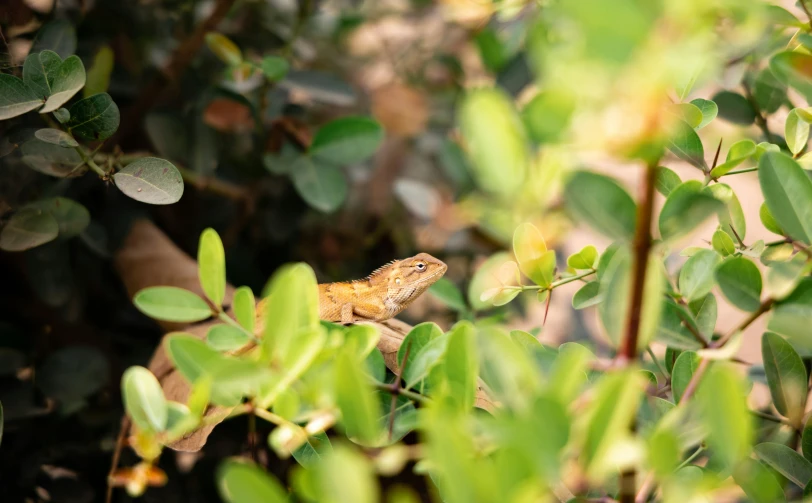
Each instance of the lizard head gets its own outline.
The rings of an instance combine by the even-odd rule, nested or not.
[[[397,261],[382,269],[384,274],[377,277],[386,281],[388,298],[398,304],[404,304],[420,295],[434,283],[443,276],[447,269],[447,265],[440,260],[426,253],[420,253],[412,257]]]

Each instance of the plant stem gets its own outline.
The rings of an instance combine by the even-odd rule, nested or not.
[[[524,285],[519,287],[522,291],[531,290],[543,290],[547,289],[551,290],[565,284],[580,280],[583,278],[596,273],[595,269],[591,269],[587,271],[577,275],[561,279],[552,283],[548,287],[544,287],[539,285]]]
[[[676,472],[683,468],[689,464],[701,454],[705,449],[703,446],[700,446],[674,470]]]
[[[389,384],[377,382],[373,382],[373,386],[378,390],[403,396],[421,404],[427,404],[431,402],[431,399],[420,394],[400,387],[396,388]]]
[[[641,201],[638,210],[635,234],[633,244],[634,249],[632,289],[631,302],[628,310],[626,331],[618,357],[628,362],[636,358],[646,274],[651,246],[651,236],[650,232],[654,209],[654,196],[658,163],[654,163],[645,167]]]
[[[278,426],[280,425],[287,424],[290,422],[283,418],[265,409],[261,408],[253,408],[253,414],[258,417]]]
[[[102,178],[106,178],[107,174],[102,168],[97,165],[93,159],[87,156],[81,147],[78,146],[73,148],[81,157],[91,170],[98,174]]]
[[[760,304],[758,308],[736,328],[723,336],[711,346],[715,348],[719,348],[725,344],[737,333],[743,331],[759,317],[770,309],[774,303],[774,299],[768,298]]]
[[[660,363],[651,349],[650,345],[646,345],[646,350],[649,355],[659,370],[665,378],[666,380],[670,377],[665,369]]]
[[[756,167],[747,168],[728,172],[720,176],[728,176],[745,173],[753,172],[758,170],[758,166],[754,166]]]
[[[224,312],[221,312],[217,314],[219,319],[236,328],[246,335],[255,343],[259,344],[259,339],[253,334],[240,325],[239,323]]]
[[[792,423],[780,417],[774,415],[759,411],[750,409],[750,413],[754,415],[770,421],[789,426],[796,427]]]

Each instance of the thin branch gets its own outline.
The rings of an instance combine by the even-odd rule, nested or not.
[[[746,81],[742,81],[742,86],[745,92],[746,98],[753,108],[755,112],[755,119],[758,126],[761,130],[768,142],[773,142],[774,138],[762,113],[753,95],[748,83]]]
[[[107,503],[111,503],[114,489],[113,485],[111,482],[112,478],[116,471],[117,471],[121,452],[126,441],[126,434],[130,427],[130,418],[125,413],[121,423],[119,434],[118,434],[111,462],[111,465],[107,480],[107,485],[105,501]]]
[[[728,342],[736,333],[743,331],[758,318],[769,310],[774,303],[774,299],[768,298],[760,304],[757,309],[737,327],[722,337],[711,346],[717,348],[722,346]]]
[[[649,355],[655,364],[666,380],[670,377],[669,376],[667,372],[663,366],[660,363],[653,352],[650,346],[646,346],[646,350]]]
[[[627,318],[628,324],[620,352],[618,357],[628,362],[636,358],[646,274],[651,246],[651,236],[650,231],[652,223],[654,208],[654,197],[657,169],[657,162],[645,167],[641,201],[638,210],[635,234],[633,244],[634,248],[632,294]]]
[[[771,414],[756,410],[751,409],[750,412],[754,415],[761,418],[777,423],[782,424],[793,427],[793,428],[797,429],[795,425],[794,425],[789,421],[785,419]]]
[[[390,384],[375,382],[372,384],[377,390],[393,394],[396,394],[422,404],[427,404],[431,402],[431,399],[421,394],[402,388],[395,388]]]

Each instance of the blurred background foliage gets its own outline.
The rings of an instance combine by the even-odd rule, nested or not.
[[[122,410],[118,384],[124,368],[147,361],[161,332],[133,307],[110,262],[135,217],[149,216],[182,248],[194,256],[202,229],[213,226],[223,238],[230,282],[259,290],[281,264],[298,260],[311,264],[320,282],[357,278],[396,257],[425,250],[450,264],[446,278],[402,317],[409,322],[432,320],[446,327],[458,319],[511,323],[549,341],[586,340],[596,324],[571,308],[570,298],[525,297],[496,309],[483,293],[492,287],[485,272],[507,260],[516,227],[532,222],[559,260],[593,242],[600,249],[631,231],[607,220],[598,234],[582,234],[573,221],[589,209],[565,208],[565,198],[588,202],[595,194],[584,184],[579,198],[564,191],[565,175],[586,165],[636,187],[640,166],[660,160],[682,176],[695,166],[711,177],[753,167],[763,150],[789,148],[804,168],[808,124],[803,112],[787,113],[810,96],[810,38],[804,2],[772,4],[731,0],[540,0],[344,1],[296,0],[9,0],[0,5],[0,66],[5,74],[20,76],[27,54],[48,49],[81,58],[88,77],[80,98],[106,91],[121,110],[120,126],[109,139],[90,143],[87,150],[121,168],[148,155],[169,160],[182,174],[186,189],[178,203],[155,207],[133,201],[95,173],[71,179],[30,169],[24,145],[45,122],[33,112],[0,123],[0,223],[5,224],[25,205],[44,198],[65,197],[86,207],[89,217],[79,232],[18,253],[0,252],[0,395],[6,424],[0,459],[3,500],[97,501],[101,495]],[[202,459],[178,457],[164,492],[146,500],[217,501],[210,476],[219,460],[245,446],[245,424],[235,421],[221,425]],[[748,215],[764,200],[757,190],[737,194]],[[422,488],[422,479],[406,471],[392,480]],[[708,166],[721,138],[723,155],[714,174]],[[605,337],[589,341],[599,355],[609,352]],[[725,249],[727,235],[714,235],[714,248]],[[281,476],[289,465],[279,462],[271,470]],[[599,391],[611,398],[612,382]]]

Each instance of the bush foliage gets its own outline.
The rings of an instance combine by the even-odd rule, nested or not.
[[[129,444],[141,462],[115,473],[111,480],[135,496],[167,482],[158,460],[168,446],[199,429],[244,415],[272,424],[267,444],[279,459],[294,458],[297,466],[282,478],[243,458],[220,459],[216,477],[220,498],[231,503],[290,501],[360,502],[420,500],[413,488],[381,485],[381,478],[409,472],[424,477],[434,500],[452,503],[483,501],[801,501],[812,492],[812,426],[807,408],[812,358],[812,153],[807,152],[812,114],[812,7],[801,0],[790,10],[769,3],[732,1],[561,0],[546,2],[441,2],[440,12],[470,34],[482,74],[431,88],[454,132],[433,136],[436,167],[426,183],[402,178],[392,191],[413,216],[424,217],[440,197],[427,188],[436,178],[453,187],[454,211],[497,247],[470,277],[444,278],[429,290],[454,318],[447,331],[429,320],[411,328],[397,354],[399,373],[389,372],[377,344],[381,335],[375,325],[344,326],[319,321],[316,271],[304,262],[289,263],[276,270],[262,290],[241,285],[226,306],[226,247],[213,227],[201,232],[197,249],[201,295],[171,286],[148,287],[134,295],[135,307],[153,319],[187,324],[217,318],[204,341],[181,331],[165,338],[167,356],[193,390],[184,404],[166,399],[158,378],[141,365],[130,366],[121,377],[122,402],[134,428]],[[107,144],[120,127],[120,113],[108,90],[112,57],[101,48],[87,71],[77,55],[72,25],[58,20],[43,26],[21,68],[0,74],[0,120],[38,115],[45,127],[24,127],[7,137],[17,160],[39,173],[55,178],[98,177],[139,202],[168,205],[181,199],[184,185],[210,179],[211,133],[199,115],[151,114],[143,121],[152,146],[168,160]],[[359,189],[352,180],[401,126],[358,110],[301,125],[272,101],[288,88],[308,86],[306,73],[297,67],[295,43],[328,8],[302,3],[286,42],[272,51],[253,44],[252,37],[209,31],[203,41],[217,61],[218,82],[195,97],[203,102],[239,104],[245,124],[230,116],[229,134],[254,136],[244,155],[267,175],[286,182],[317,218],[350,208]],[[85,233],[91,221],[89,210],[57,189],[14,207],[3,225],[0,248],[18,252]],[[573,337],[556,347],[539,342],[539,332],[511,329],[516,314],[534,303],[549,304],[561,286],[578,282],[571,308],[596,314],[602,332],[596,341]],[[346,6],[319,48],[363,28],[365,11]],[[589,228],[599,240],[564,258],[553,246],[573,226]],[[322,76],[315,94],[340,103],[347,89]],[[63,399],[78,406],[98,389],[90,378],[85,389],[61,391]],[[763,364],[744,363],[737,351],[759,339]],[[740,319],[727,331],[718,315],[722,301],[734,307]],[[757,201],[741,195],[737,179],[748,179],[761,190]],[[750,396],[755,387],[769,389],[769,404],[756,405]],[[461,63],[434,55],[450,76]],[[750,237],[759,224],[775,236],[769,241]],[[746,208],[759,204],[759,222],[745,219]],[[60,382],[45,375],[45,386],[59,396]],[[764,320],[767,330],[751,338],[753,323]],[[223,196],[231,189],[217,181],[213,190]],[[432,86],[418,71],[413,85]],[[285,130],[267,141],[267,127]]]

